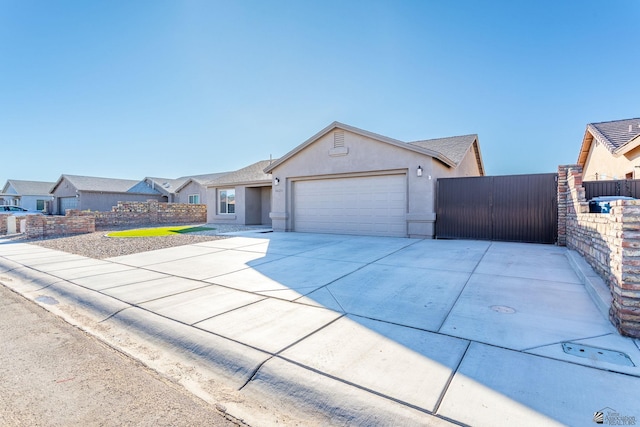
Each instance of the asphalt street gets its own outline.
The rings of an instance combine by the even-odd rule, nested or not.
[[[131,358],[117,351],[0,284],[0,426],[118,426],[125,425],[148,426],[238,426],[210,405]]]

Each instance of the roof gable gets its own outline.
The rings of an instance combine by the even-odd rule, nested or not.
[[[628,144],[635,144],[638,140],[637,138],[640,134],[640,118],[628,119],[587,124],[585,133],[578,158],[578,164],[584,166],[591,148],[594,139],[605,146],[609,152],[615,155],[622,154],[628,150]]]
[[[484,176],[484,168],[482,159],[479,148],[478,138],[477,134],[448,137],[411,142],[408,144],[415,145],[435,151],[443,154],[453,161],[457,167],[463,161],[470,149],[474,150],[477,164],[480,174]]]
[[[8,189],[12,187],[16,194],[21,195],[48,195],[54,183],[52,182],[31,181],[19,180],[8,180],[3,189],[3,192],[6,193],[10,190]]]
[[[278,166],[294,156],[308,146],[312,144],[334,130],[339,129],[354,133],[381,142],[403,149],[412,151],[435,158],[450,167],[454,167],[458,165],[444,154],[419,145],[410,144],[391,138],[351,126],[338,122],[334,122],[286,154],[278,160],[274,162],[265,169],[265,173],[269,173]]]
[[[156,177],[146,177],[144,180],[153,188],[161,193],[166,195],[171,194],[176,192],[178,188],[184,185],[189,178],[187,177],[172,179]]]
[[[55,184],[51,191],[52,192],[65,180],[69,182],[77,191],[99,192],[122,193],[130,192],[129,190],[138,185],[141,181],[109,178],[68,175],[63,174]]]

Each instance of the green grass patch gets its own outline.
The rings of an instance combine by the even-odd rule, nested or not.
[[[125,238],[130,237],[158,237],[189,233],[194,232],[215,230],[215,228],[200,226],[180,226],[176,227],[162,227],[152,228],[136,229],[113,232],[106,235],[109,237],[121,237]]]

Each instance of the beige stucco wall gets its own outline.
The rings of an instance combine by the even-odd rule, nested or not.
[[[411,237],[433,237],[435,218],[435,187],[437,178],[445,177],[479,175],[478,168],[465,159],[463,167],[458,170],[449,167],[432,157],[344,130],[345,147],[349,150],[347,155],[331,155],[334,141],[334,132],[329,132],[274,169],[272,173],[273,178],[279,178],[280,184],[273,187],[273,194],[271,218],[274,231],[293,231],[293,204],[292,183],[306,179],[320,179],[324,177],[343,177],[401,173],[406,175],[407,183],[407,234]],[[416,173],[418,166],[422,166],[423,174],[419,178]]]
[[[594,139],[591,145],[591,148],[583,169],[583,176],[585,181],[591,181],[596,180],[596,173],[598,176],[598,180],[624,179],[627,173],[633,173],[635,166],[640,166],[640,148],[635,149],[626,154],[615,157],[603,144],[599,143]],[[640,179],[640,170],[638,170],[633,177],[635,179]]]
[[[206,188],[207,212],[207,222],[214,223],[246,225],[269,225],[271,222],[268,216],[270,209],[270,183],[258,182],[254,184]],[[218,214],[218,190],[231,189],[235,189],[235,214]]]
[[[192,181],[180,190],[175,196],[175,203],[189,203],[189,195],[199,194],[200,198],[200,204],[207,204],[207,193],[206,188],[201,185],[197,183]]]

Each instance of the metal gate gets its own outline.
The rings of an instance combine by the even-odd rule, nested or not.
[[[436,238],[451,238],[543,243],[555,243],[557,239],[557,173],[543,174],[454,178],[442,178],[437,180]]]

